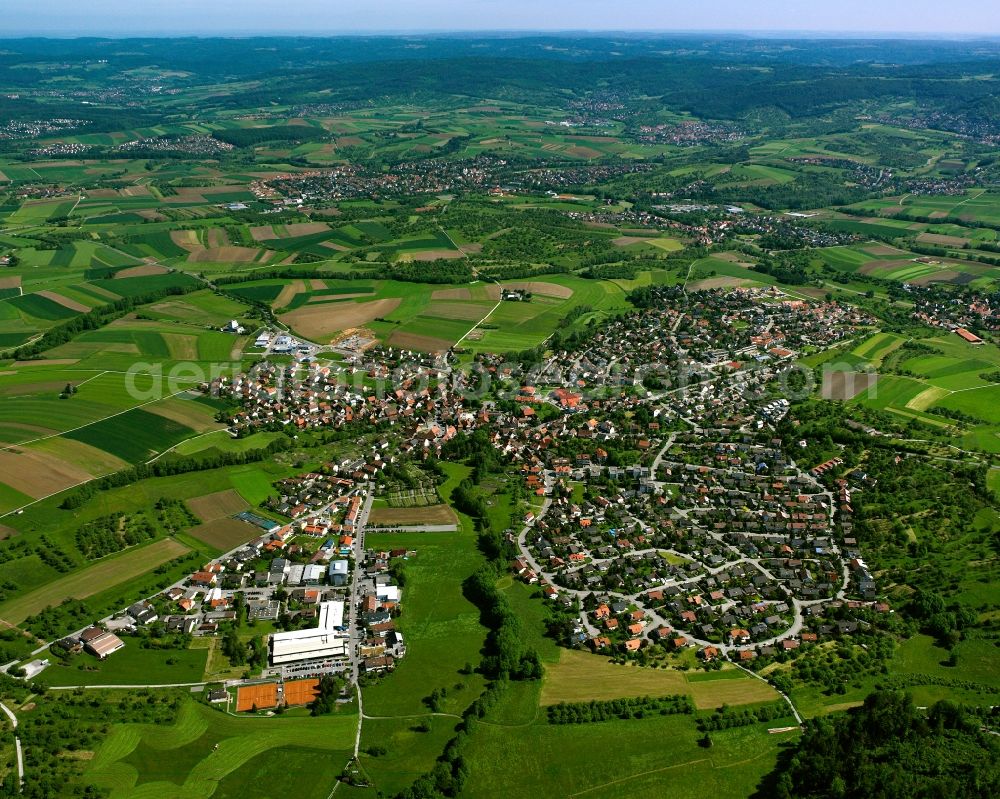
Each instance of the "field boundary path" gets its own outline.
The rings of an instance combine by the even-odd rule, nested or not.
[[[804,724],[803,719],[792,701],[788,695],[776,688],[762,676],[746,668],[738,663],[731,661],[735,665],[744,672],[753,677],[764,682],[773,688],[783,699],[787,703],[800,727]],[[778,731],[784,731],[789,728],[782,728]]]
[[[497,280],[492,281],[501,287],[501,298],[485,316],[477,322],[460,338],[451,346],[456,347],[481,325],[486,322],[489,317],[501,306],[504,300],[502,298],[502,286]]]
[[[82,685],[48,686],[48,690],[70,690],[85,689],[89,690],[106,689],[145,689],[178,688],[186,687],[191,688],[200,687],[205,688],[208,683],[204,681],[197,682],[176,683],[156,684],[90,684]]]
[[[18,778],[19,792],[23,792],[23,787],[25,783],[24,775],[23,752],[20,739],[16,732],[18,727],[18,719],[12,710],[0,701],[0,709],[7,715],[11,722],[14,732],[14,738],[16,755]]]

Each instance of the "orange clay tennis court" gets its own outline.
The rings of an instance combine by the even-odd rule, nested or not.
[[[287,682],[284,685],[284,693],[285,703],[290,706],[309,704],[315,699],[318,691],[319,680],[315,679],[305,679]]]
[[[237,702],[237,712],[252,710],[256,705],[256,709],[267,709],[275,707],[277,703],[277,686],[274,682],[249,686],[243,686],[238,689]]]

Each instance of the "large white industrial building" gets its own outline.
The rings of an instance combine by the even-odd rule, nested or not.
[[[347,657],[350,636],[344,630],[345,603],[341,601],[327,601],[319,605],[319,626],[315,628],[273,634],[271,640],[271,655],[272,665],[279,665],[301,661]]]

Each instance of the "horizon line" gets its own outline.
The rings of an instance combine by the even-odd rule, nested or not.
[[[878,31],[791,28],[785,29],[732,29],[718,28],[658,29],[522,28],[458,29],[443,28],[383,29],[316,30],[248,28],[219,31],[203,29],[151,30],[134,29],[125,31],[106,30],[81,33],[42,28],[21,30],[0,34],[0,41],[34,38],[49,38],[71,40],[101,38],[118,39],[141,38],[277,38],[291,37],[315,39],[364,36],[393,38],[411,36],[553,36],[583,35],[594,36],[732,36],[749,39],[779,39],[806,40],[812,38],[868,41],[913,39],[924,41],[1000,41],[1000,32],[942,32],[894,30]]]

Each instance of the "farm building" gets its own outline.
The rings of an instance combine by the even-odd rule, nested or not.
[[[278,633],[271,636],[271,654],[272,666],[301,661],[346,657],[348,651],[349,637],[343,630],[345,603],[340,601],[330,601],[319,604],[319,622],[317,628]]]
[[[965,328],[960,327],[955,330],[956,334],[965,341],[971,344],[980,345],[984,343],[984,340],[971,332]]]
[[[80,639],[87,651],[102,660],[125,646],[124,642],[114,634],[97,627],[92,627],[82,633]]]

